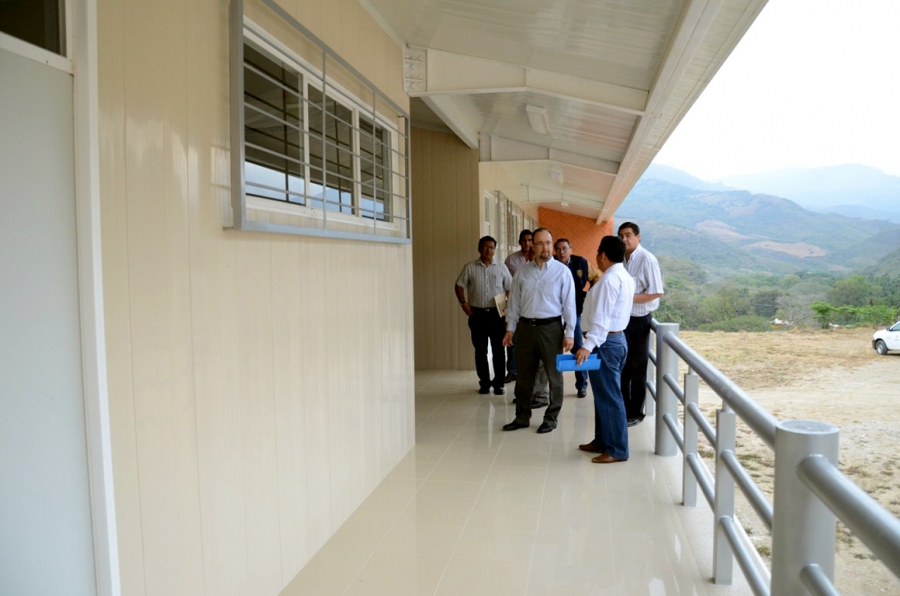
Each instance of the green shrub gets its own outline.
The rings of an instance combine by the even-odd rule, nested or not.
[[[772,330],[772,323],[766,318],[754,315],[743,315],[711,323],[704,324],[697,327],[701,331],[713,331],[736,332],[742,331],[763,332]]]

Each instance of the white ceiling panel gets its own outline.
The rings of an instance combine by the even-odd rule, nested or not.
[[[765,0],[360,0],[405,45],[405,87],[412,98],[420,98],[446,126],[472,147],[480,147],[481,161],[494,161],[520,183],[529,202],[593,217],[600,221],[610,218],[654,156],[765,5]],[[413,123],[435,128],[431,116],[415,117]],[[528,116],[529,109],[536,118],[537,130]]]

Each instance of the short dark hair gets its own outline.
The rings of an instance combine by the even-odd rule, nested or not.
[[[564,242],[570,247],[568,248],[572,248],[572,245],[570,241],[566,238],[559,238],[559,239],[555,241],[554,246],[562,242]]]
[[[624,241],[617,236],[608,235],[602,238],[598,248],[598,255],[603,254],[613,263],[622,263],[625,257],[626,247]]]
[[[618,233],[621,233],[623,229],[630,228],[633,232],[635,236],[640,236],[640,230],[639,226],[635,223],[628,221],[630,222],[625,222],[618,227]]]
[[[520,232],[518,241],[521,242],[525,237],[526,236],[533,236],[533,235],[531,231],[532,230],[524,229]]]
[[[537,233],[542,232],[547,232],[550,236],[552,240],[553,235],[551,231],[549,229],[541,227],[542,228],[538,228],[533,231],[533,237],[537,235]]]
[[[480,251],[485,243],[488,242],[493,242],[496,248],[497,243],[495,239],[493,237],[489,236],[485,236],[479,239],[478,250]]]

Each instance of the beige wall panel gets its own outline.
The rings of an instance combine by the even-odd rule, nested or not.
[[[281,576],[275,411],[273,356],[273,329],[284,324],[282,318],[286,313],[275,313],[272,308],[273,295],[277,290],[273,285],[273,273],[271,269],[271,244],[269,238],[261,234],[240,234],[235,236],[237,289],[238,385],[242,416],[241,433],[244,499],[249,583],[252,594],[271,594],[278,586]]]
[[[145,595],[141,520],[140,485],[138,477],[131,357],[130,303],[128,290],[127,213],[125,202],[125,162],[124,37],[122,4],[109,0],[100,0],[98,4],[99,44],[108,50],[98,55],[100,100],[104,108],[101,113],[100,156],[100,182],[104,191],[101,195],[101,231],[104,249],[104,282],[108,381],[111,435],[113,446],[112,463],[115,473],[116,513],[122,592],[139,596]],[[106,246],[118,246],[119,250],[109,251]]]
[[[307,477],[304,435],[294,430],[302,427],[304,416],[302,382],[302,372],[304,365],[302,339],[293,335],[292,330],[300,328],[303,299],[301,288],[301,272],[303,268],[300,259],[299,244],[288,238],[273,239],[272,252],[272,267],[283,279],[280,289],[272,294],[272,313],[285,313],[285,324],[273,329],[274,352],[273,356],[276,436],[278,489],[282,567],[282,583],[289,581],[293,575],[285,569],[297,569],[309,558],[308,537],[306,529],[308,525],[308,506],[304,486]]]
[[[192,386],[190,316],[186,189],[186,114],[185,95],[170,92],[186,87],[185,46],[185,21],[167,16],[184,12],[183,2],[175,0],[154,7],[137,2],[126,4],[125,25],[131,52],[126,52],[125,99],[128,115],[125,132],[128,145],[126,156],[129,270],[135,411],[145,569],[168,572],[145,574],[147,594],[194,594],[203,589],[194,408]],[[168,35],[173,42],[160,45],[159,40]],[[140,139],[139,145],[127,139]]]
[[[322,0],[297,0],[290,2],[286,0],[282,0],[281,4],[287,8],[296,19],[311,31],[320,31],[322,27],[324,9]]]
[[[188,4],[188,80],[195,82],[187,95],[189,117],[189,177],[192,319],[194,388],[197,428],[197,455],[201,501],[200,519],[202,531],[206,594],[239,595],[248,593],[248,572],[243,505],[241,453],[241,419],[237,388],[237,342],[234,325],[223,322],[236,321],[235,247],[219,224],[219,202],[228,178],[227,164],[221,164],[221,149],[228,144],[228,106],[221,102],[222,67],[210,68],[227,49],[227,4],[192,2]]]
[[[376,39],[380,39],[381,30],[365,26],[370,20],[370,16],[358,2],[352,2],[345,7],[344,11],[346,59],[357,67],[360,72],[374,72],[377,65],[376,58],[381,53],[372,50]]]
[[[465,316],[457,303],[453,288],[457,277],[464,264],[477,256],[477,242],[479,229],[478,160],[477,150],[470,149],[452,135],[417,128],[413,131],[412,160],[414,238],[415,254],[416,369],[474,369],[474,351],[471,345]]]
[[[130,0],[122,4],[100,0],[101,197],[104,275],[114,474],[123,594],[277,594],[406,453],[414,442],[412,246],[240,233],[222,230],[222,202],[229,200],[228,6],[214,0]],[[360,56],[354,66],[383,89],[385,80],[396,81],[391,96],[403,98],[401,49],[378,41],[386,37],[354,1],[342,0],[344,7],[334,12],[335,3],[285,3],[318,36],[327,20],[345,45],[351,39],[359,44],[334,50]],[[338,14],[352,20],[352,36],[340,30]]]
[[[342,373],[329,366],[329,362],[340,361],[350,357],[349,353],[329,351],[329,341],[344,340],[335,336],[333,323],[325,315],[328,304],[342,288],[331,287],[326,278],[327,272],[337,267],[332,259],[329,241],[310,241],[300,243],[300,260],[304,264],[301,283],[303,302],[301,325],[296,335],[302,346],[302,363],[305,417],[297,432],[304,436],[307,458],[306,464],[307,476],[305,489],[307,493],[309,524],[307,531],[310,553],[316,552],[334,532],[331,472],[333,467],[339,464],[331,452],[331,435],[338,432],[339,422],[331,417],[330,375]]]

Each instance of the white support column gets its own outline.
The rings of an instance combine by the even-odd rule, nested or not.
[[[648,384],[655,384],[656,380],[656,373],[657,367],[653,360],[648,359],[647,375],[645,385],[645,409],[644,407],[645,416],[649,417],[655,415],[656,405],[656,399],[647,387]],[[657,337],[656,332],[651,330],[653,341],[654,350],[658,349],[655,339]]]
[[[669,374],[676,379],[678,374],[678,357],[674,350],[665,343],[664,338],[670,334],[678,336],[679,325],[675,323],[658,323],[656,333],[657,338],[656,353],[657,357],[656,378],[657,403],[655,447],[655,454],[661,456],[675,456],[679,448],[662,418],[667,414],[671,415],[673,419],[677,419],[677,398],[672,390],[664,380],[664,375]]]
[[[684,418],[683,423],[684,437],[683,462],[682,466],[683,474],[683,506],[696,506],[697,492],[697,481],[688,460],[690,454],[698,456],[698,424],[689,413],[689,405],[698,403],[699,387],[699,378],[694,372],[689,372],[684,377]]]
[[[726,451],[734,452],[736,440],[736,414],[728,408],[724,408],[717,411],[716,424],[716,444],[714,522],[713,578],[716,584],[730,585],[732,581],[733,561],[733,553],[727,538],[726,533],[720,522],[725,517],[733,520],[734,514],[735,483],[722,457],[722,453]]]
[[[798,465],[812,455],[823,456],[836,465],[838,461],[839,429],[834,425],[812,421],[785,421],[777,426],[775,439],[774,515],[772,533],[772,596],[801,596],[809,593],[801,578],[801,570],[810,563],[817,564],[828,579],[833,581],[836,526],[836,517],[810,490],[800,479],[797,473]]]

